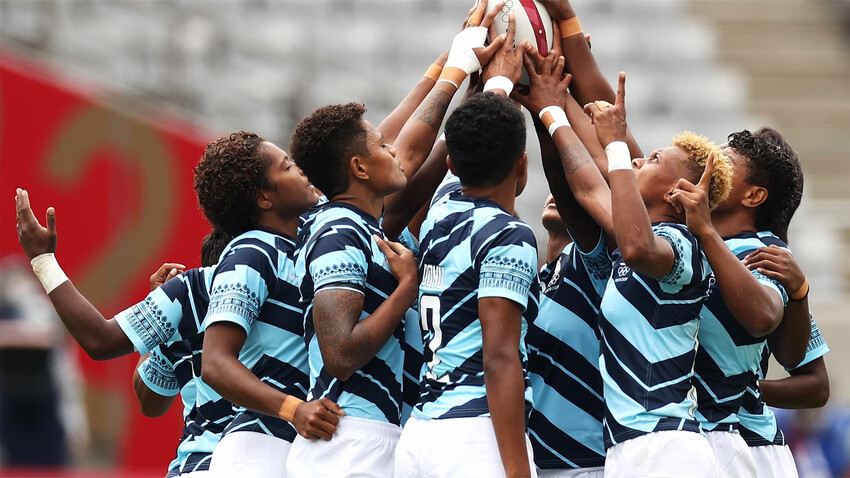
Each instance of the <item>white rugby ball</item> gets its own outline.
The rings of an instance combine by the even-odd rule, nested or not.
[[[504,4],[500,12],[496,15],[492,27],[497,35],[506,32],[509,24],[509,15],[512,10],[515,14],[516,26],[515,42],[517,46],[523,39],[529,41],[543,56],[547,55],[553,44],[553,33],[552,20],[545,7],[535,0],[504,0]],[[520,83],[525,85],[529,84],[529,79],[524,67]],[[488,0],[487,13],[496,6],[500,0]]]

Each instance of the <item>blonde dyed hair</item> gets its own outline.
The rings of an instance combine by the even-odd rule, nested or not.
[[[722,154],[721,149],[714,143],[710,141],[705,137],[689,131],[685,131],[673,138],[672,145],[683,149],[694,164],[694,170],[699,172],[700,177],[703,171],[710,153],[715,152],[713,175],[710,182],[709,195],[709,206],[712,211],[727,198],[731,192],[733,172],[732,166],[728,158]]]

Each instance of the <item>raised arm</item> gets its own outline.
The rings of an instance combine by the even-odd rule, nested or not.
[[[540,0],[552,18],[559,26],[559,34],[555,35],[554,41],[558,41],[559,35],[566,62],[566,70],[574,75],[571,85],[572,94],[578,101],[582,105],[601,100],[608,102],[614,102],[616,97],[615,92],[602,73],[592,53],[577,16],[569,0]],[[641,150],[631,133],[627,129],[625,141],[628,145],[632,158],[643,157]]]
[[[805,276],[793,256],[788,250],[773,245],[761,248],[746,257],[744,263],[751,270],[757,271],[780,282],[788,293],[789,298],[781,323],[768,337],[768,343],[773,354],[779,363],[788,368],[794,368],[804,359],[811,334],[811,324],[808,303],[808,295],[809,287]]]
[[[675,257],[671,244],[666,240],[654,234],[649,215],[637,185],[628,152],[624,151],[626,134],[625,87],[625,73],[620,72],[618,90],[614,105],[602,106],[592,103],[585,106],[585,111],[591,118],[595,126],[598,139],[608,155],[609,163],[609,180],[611,189],[612,215],[616,241],[626,266],[655,278],[660,278],[669,273],[674,264]]]
[[[387,342],[418,293],[418,275],[416,263],[412,252],[397,243],[383,241],[377,237],[373,238],[386,256],[394,276],[399,281],[396,290],[368,317],[360,319],[364,304],[364,296],[361,292],[345,288],[328,288],[318,290],[313,300],[313,322],[325,367],[332,375],[341,380],[347,380],[374,357]]]
[[[695,185],[684,179],[680,179],[671,197],[673,205],[683,209],[685,213],[688,228],[699,241],[717,280],[717,284],[725,304],[738,322],[754,337],[762,337],[774,331],[779,325],[783,315],[783,299],[776,288],[763,284],[753,274],[729,248],[712,225],[708,200],[710,183],[716,157],[713,151],[709,156],[699,183]]]
[[[27,191],[17,188],[16,195],[17,229],[19,241],[26,254],[31,260],[35,273],[44,286],[57,313],[70,334],[86,353],[94,360],[106,360],[129,354],[134,351],[134,346],[114,319],[107,320],[74,286],[58,265],[54,255],[57,243],[56,215],[53,207],[47,209],[47,228],[43,227],[35,217],[31,208]]]

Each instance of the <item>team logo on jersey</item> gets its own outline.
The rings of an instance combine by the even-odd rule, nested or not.
[[[546,287],[543,293],[547,294],[555,289],[557,289],[560,278],[561,263],[560,260],[556,264],[553,274]]]
[[[439,289],[443,289],[443,282],[445,274],[445,269],[439,265],[424,264],[421,285],[421,286],[426,288]]]
[[[616,270],[617,278],[614,279],[615,282],[621,282],[627,280],[629,274],[631,269],[623,263],[620,263],[619,267]]]

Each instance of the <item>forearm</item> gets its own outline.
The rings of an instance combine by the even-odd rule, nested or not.
[[[129,354],[134,351],[134,346],[120,328],[115,320],[107,320],[75,287],[71,281],[66,281],[55,289],[48,295],[56,311],[69,333],[90,357],[96,360],[106,360]]]
[[[811,324],[807,298],[798,301],[790,300],[785,308],[783,317],[779,325],[768,337],[768,342],[771,352],[780,364],[788,368],[796,367],[805,357],[811,333]]]
[[[813,408],[823,407],[827,403],[829,396],[829,382],[823,358],[821,357],[806,365],[791,371],[792,375],[783,379],[773,380],[759,380],[759,386],[762,392],[762,400],[767,404],[774,407],[790,409]]]
[[[702,231],[691,231],[696,236],[715,275],[720,292],[727,307],[738,322],[754,337],[762,337],[772,332],[779,324],[782,319],[783,309],[781,299],[777,293],[760,283],[756,278],[733,253],[713,228]]]
[[[485,354],[483,358],[484,364],[484,376],[489,410],[500,454],[507,476],[529,476],[530,472],[525,440],[525,417],[524,383],[522,367],[516,350],[495,354]]]
[[[387,237],[394,238],[399,236],[402,231],[421,208],[427,203],[446,174],[447,170],[446,158],[447,150],[445,141],[438,140],[434,145],[428,157],[420,169],[408,182],[404,189],[387,197],[385,201],[385,207],[382,225]]]
[[[614,236],[626,264],[630,267],[654,277],[660,277],[666,274],[672,266],[672,260],[667,264],[659,263],[659,252],[657,239],[653,232],[651,222],[634,177],[634,173],[630,170],[615,170],[608,173],[611,185],[613,226],[615,232]]]
[[[446,82],[438,82],[430,91],[421,104],[417,107],[412,116],[404,125],[395,143],[396,155],[400,161],[407,177],[410,178],[420,167],[432,149],[436,137],[451,101],[457,89],[453,84]]]
[[[571,126],[576,135],[587,150],[607,184],[608,181],[608,161],[604,149],[599,142],[596,135],[594,127],[589,117],[584,113],[583,108],[571,95],[567,96],[565,111]]]
[[[364,319],[359,319],[363,302],[362,297],[351,297],[359,294],[344,290],[327,292],[343,292],[330,296],[324,296],[318,308],[314,301],[314,323],[324,363],[329,373],[342,380],[346,380],[375,356],[390,338],[415,298],[416,286],[412,283],[399,284],[396,289],[374,312]]]
[[[396,139],[403,127],[415,110],[422,102],[437,82],[433,79],[428,77],[423,77],[419,81],[396,108],[378,125],[376,129],[384,134],[385,141],[391,144],[395,143]]]
[[[230,354],[223,350],[209,349],[205,345],[202,357],[202,380],[223,397],[234,404],[271,416],[277,416],[287,395],[263,382],[235,356]]]

